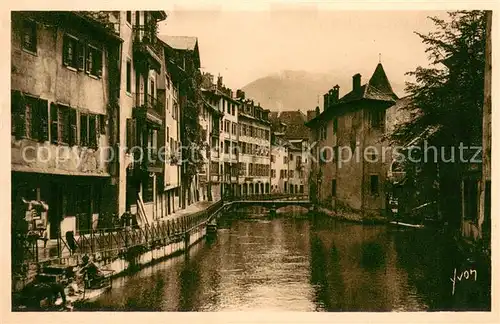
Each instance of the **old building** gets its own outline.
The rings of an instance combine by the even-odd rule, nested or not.
[[[310,160],[304,152],[307,152],[308,146],[308,141],[303,139],[292,139],[288,141],[290,144],[288,148],[288,176],[287,180],[288,184],[288,189],[287,189],[290,194],[308,194],[308,164]]]
[[[361,213],[362,215],[379,214],[385,209],[386,201],[384,189],[387,167],[386,152],[383,148],[382,138],[385,131],[385,111],[395,103],[398,97],[394,93],[381,63],[379,63],[369,81],[361,86],[361,74],[353,75],[352,90],[339,99],[339,87],[335,85],[324,97],[324,111],[306,124],[310,129],[314,160],[311,167],[311,184],[317,188],[313,191],[321,203],[338,210],[346,209]]]
[[[243,195],[252,194],[265,194],[270,193],[271,189],[270,159],[271,143],[271,124],[269,118],[269,110],[262,108],[259,104],[255,104],[253,100],[245,99],[244,91],[238,90],[238,101],[240,102],[238,115],[239,145],[239,179],[237,192]]]
[[[178,103],[179,113],[177,117],[180,118],[180,128],[186,130],[195,130],[199,123],[199,115],[203,105],[201,97],[201,85],[200,56],[197,37],[187,36],[178,36],[158,35],[159,39],[168,46],[166,61],[171,63],[169,73],[172,74],[178,85],[179,97]],[[202,185],[206,193],[206,181],[200,184],[200,179],[197,172],[191,167],[193,160],[202,159],[195,154],[200,151],[196,147],[199,134],[193,132],[181,131],[180,134],[181,149],[178,153],[178,158],[182,160],[180,173],[181,183],[181,188],[179,198],[181,209],[185,207],[199,201],[203,194],[199,189]]]
[[[112,79],[118,68],[118,55],[121,41],[113,24],[104,24],[84,12],[16,12],[12,12],[11,125],[12,224],[14,228],[26,215],[26,201],[41,201],[47,206],[42,213],[30,216],[28,225],[31,230],[47,228],[46,238],[54,239],[68,232],[83,233],[100,226],[105,227],[106,217],[115,210],[116,192],[110,168],[110,152],[106,148],[116,143],[112,133],[114,121],[111,117],[113,107],[109,105],[117,96],[117,86]]]
[[[120,127],[119,131],[120,157],[120,188],[119,213],[130,211],[138,216],[137,220],[141,223],[148,223],[158,219],[163,215],[163,208],[164,165],[159,149],[165,145],[165,89],[159,89],[164,61],[163,45],[156,37],[157,23],[167,17],[163,11],[125,11],[120,13],[120,35],[123,40],[121,63],[120,109],[119,113]]]
[[[218,107],[222,97],[216,90],[216,85],[213,80],[213,75],[206,73],[203,76],[202,90],[204,98],[204,106],[200,117],[200,121],[203,130],[202,135],[206,148],[204,155],[206,162],[200,176],[204,174],[207,184],[206,199],[214,201],[220,200],[222,192],[221,183],[220,160],[220,136],[221,132],[220,130],[223,113]]]
[[[280,178],[284,178],[284,192],[293,193],[303,193],[305,194],[309,192],[309,186],[307,185],[309,174],[309,166],[310,160],[308,156],[309,129],[305,125],[309,118],[302,112],[298,110],[296,111],[284,111],[280,112],[277,118],[280,122],[284,124],[283,130],[284,132],[283,139],[289,143],[288,152],[288,156],[284,159],[283,163],[287,165],[287,169],[280,171]]]
[[[237,192],[238,180],[238,160],[239,156],[238,143],[238,121],[239,103],[234,96],[231,89],[224,86],[222,76],[218,76],[215,91],[219,99],[217,107],[219,111],[223,112],[222,119],[220,125],[220,155],[219,159],[221,163],[220,168],[222,190],[223,194],[234,194]]]
[[[270,112],[271,130],[271,171],[271,193],[282,193],[286,192],[288,184],[288,152],[289,142],[284,139],[286,125],[278,119],[278,112]]]

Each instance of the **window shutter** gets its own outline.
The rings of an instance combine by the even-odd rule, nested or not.
[[[95,53],[95,67],[94,65],[95,75],[96,75],[100,77],[102,76],[102,60],[103,52],[100,50],[96,50]]]
[[[85,44],[82,42],[77,42],[76,47],[77,64],[76,64],[78,69],[83,71],[85,68]]]
[[[24,106],[24,98],[21,93],[17,91],[12,91],[11,108],[11,133],[17,138],[21,138],[25,133],[25,112],[23,108]]]
[[[99,115],[99,119],[100,133],[104,135],[106,134],[106,116],[104,115]]]
[[[86,57],[86,63],[85,72],[87,73],[91,73],[92,57],[92,48],[89,46],[87,46]]]
[[[80,117],[80,144],[83,146],[88,146],[88,115],[84,114],[81,114]]]
[[[62,123],[61,128],[62,126],[62,132],[63,142],[69,144],[70,142],[71,136],[70,117],[70,108],[68,107],[63,107],[65,108],[61,108],[62,118]]]
[[[70,146],[76,145],[77,143],[77,117],[76,110],[74,109],[70,109],[69,114],[69,126],[68,124],[69,132],[69,140],[68,142]]]
[[[48,102],[44,100],[40,100],[37,106],[38,108],[39,127],[38,132],[38,139],[43,142],[49,140],[48,119],[49,121],[48,114]]]
[[[131,120],[130,118],[126,120],[126,125],[127,135],[126,144],[128,149],[129,149],[133,146],[131,144],[132,135],[131,130],[132,132],[132,118]]]
[[[65,65],[69,65],[69,48],[68,50],[69,44],[69,38],[66,36],[64,36],[63,41],[63,64]]]
[[[93,148],[97,148],[97,139],[98,137],[96,124],[97,116],[95,115],[90,115],[89,118],[89,127],[88,131],[89,137],[89,147]]]
[[[58,108],[57,104],[53,103],[51,103],[50,108],[50,117],[51,127],[50,132],[51,142],[56,143],[58,142]]]

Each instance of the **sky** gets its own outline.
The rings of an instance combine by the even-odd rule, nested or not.
[[[176,7],[167,11],[168,18],[160,23],[159,34],[193,36],[198,37],[202,71],[223,75],[225,85],[234,89],[239,88],[259,78],[284,70],[299,70],[303,71],[353,75],[360,72],[363,78],[369,78],[379,61],[379,57],[391,82],[402,84],[410,78],[404,74],[428,63],[424,45],[414,31],[426,34],[435,28],[427,16],[446,16],[445,11],[347,11],[319,10],[313,7],[301,8],[276,8],[258,11],[227,11],[219,9],[191,10]]]

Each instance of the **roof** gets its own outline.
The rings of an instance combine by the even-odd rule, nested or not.
[[[176,36],[162,35],[158,35],[158,38],[174,49],[181,50],[188,50],[192,51],[195,50],[196,45],[198,40],[197,41],[197,37],[185,36]]]
[[[339,101],[339,103],[345,103],[363,99],[367,99],[383,101],[395,102],[398,98],[396,94],[394,93],[386,74],[381,63],[378,63],[376,68],[369,81],[358,89],[354,89],[350,92],[343,96]]]
[[[305,114],[299,110],[296,111],[283,111],[280,113],[278,118],[280,122],[285,123],[287,126],[285,130],[285,139],[307,139],[309,136],[309,130],[304,123],[308,120]]]
[[[352,90],[341,98],[338,101],[334,106],[339,106],[363,100],[371,100],[394,103],[398,100],[398,96],[394,92],[381,63],[378,63],[374,72],[368,82],[357,89]],[[333,108],[331,109],[326,109],[320,114],[308,122],[308,126],[316,121],[323,118],[331,113],[331,112],[336,110]]]

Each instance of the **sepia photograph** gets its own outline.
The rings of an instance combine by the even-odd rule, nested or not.
[[[22,10],[10,11],[10,288],[10,312],[251,312],[274,311],[313,312],[492,312],[492,203],[491,199],[492,103],[492,42],[493,10],[478,9],[434,10],[335,10],[312,4],[302,5],[273,4],[262,10],[226,10],[222,7],[165,6],[165,10]]]

